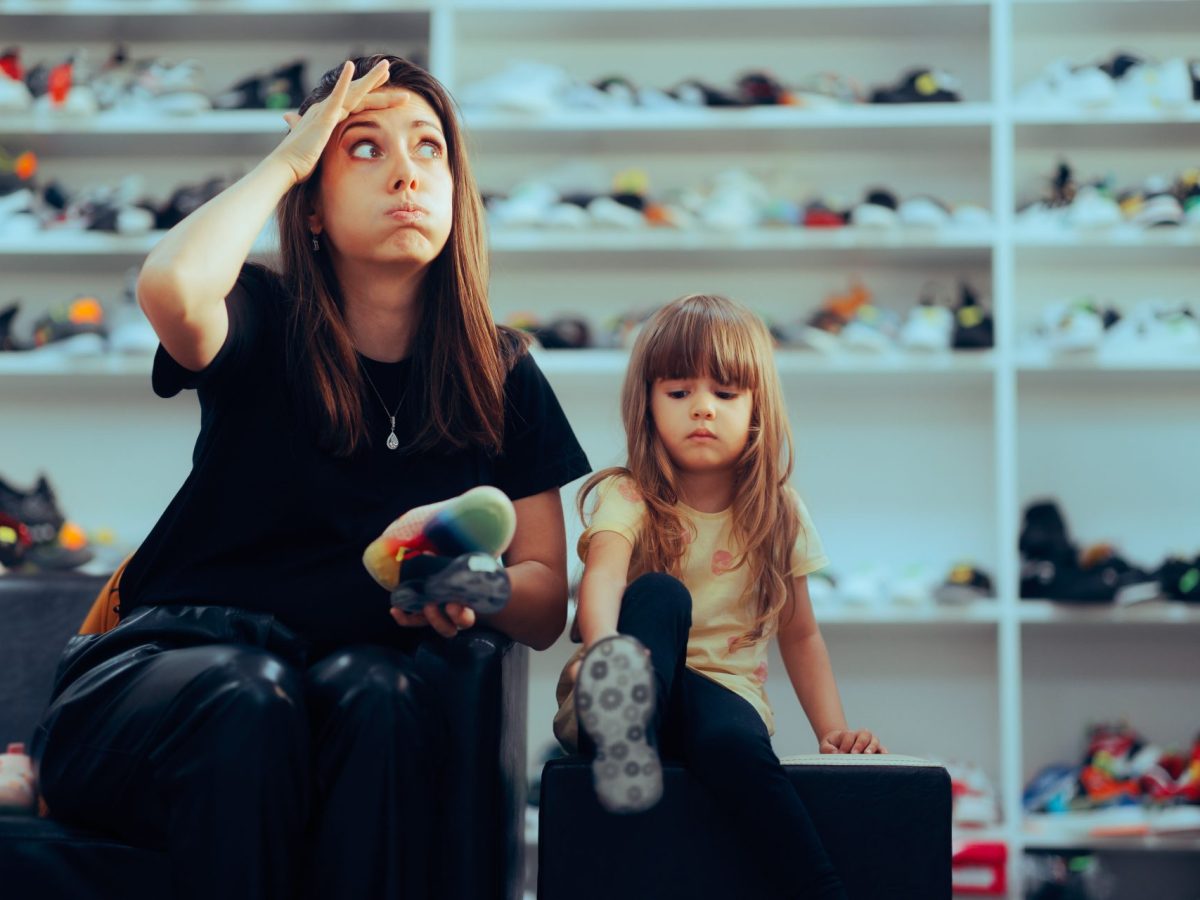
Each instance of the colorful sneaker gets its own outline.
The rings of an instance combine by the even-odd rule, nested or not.
[[[409,613],[419,613],[427,603],[432,602],[442,606],[452,603],[460,604],[482,614],[493,614],[504,608],[511,596],[511,584],[502,563],[487,552],[471,552],[460,555],[440,571],[424,579],[410,578],[400,582],[391,592],[391,606]]]
[[[630,636],[616,635],[597,642],[582,659],[575,694],[575,705],[580,725],[594,741],[596,754],[592,764],[593,781],[598,801],[610,813],[637,813],[653,807],[662,796],[662,775],[659,757],[648,738],[647,727],[654,713],[656,700],[653,674],[648,651],[640,642]]]
[[[875,88],[870,95],[869,102],[876,104],[918,103],[935,102],[961,102],[962,98],[957,78],[944,70],[933,68],[915,68],[905,72],[894,84]]]
[[[399,582],[400,561],[404,555],[424,553],[456,557],[466,553],[481,552],[497,557],[507,549],[515,532],[516,518],[512,503],[503,492],[493,486],[479,486],[451,499],[411,509],[392,523],[364,552],[363,564],[376,582],[389,591],[396,589]]]

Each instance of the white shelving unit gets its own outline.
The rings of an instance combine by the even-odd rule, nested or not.
[[[996,782],[1008,817],[998,827],[964,835],[1007,842],[1014,898],[1024,849],[1085,847],[1144,860],[1168,849],[1175,878],[1199,877],[1200,838],[1084,840],[1051,832],[1026,834],[1019,815],[1022,784],[1043,765],[1076,755],[1087,722],[1126,715],[1156,743],[1189,740],[1200,719],[1197,607],[1161,603],[1125,608],[1018,599],[1016,539],[1025,502],[1048,493],[1058,495],[1079,542],[1114,539],[1135,559],[1154,564],[1169,550],[1200,550],[1200,479],[1194,463],[1200,408],[1200,358],[1108,359],[1038,355],[1018,346],[1018,329],[1048,301],[1094,290],[1127,303],[1155,293],[1194,301],[1200,229],[1059,233],[1018,229],[1013,209],[1065,153],[1087,178],[1096,164],[1145,175],[1197,164],[1200,105],[1152,114],[1018,107],[1013,92],[1056,56],[1093,61],[1122,48],[1157,56],[1200,55],[1200,0],[584,0],[359,0],[333,4],[220,0],[0,0],[4,32],[33,60],[61,56],[80,43],[101,59],[113,40],[126,38],[135,54],[195,55],[208,63],[213,94],[251,72],[307,56],[309,83],[352,48],[419,52],[452,90],[519,57],[557,63],[584,79],[624,73],[638,83],[664,87],[693,75],[721,85],[748,68],[770,68],[787,81],[822,69],[847,73],[868,84],[889,82],[909,66],[933,62],[959,74],[968,103],[814,111],[769,109],[527,116],[472,113],[465,118],[480,186],[497,191],[568,158],[584,158],[614,171],[640,165],[656,186],[682,186],[731,166],[792,173],[802,187],[852,199],[876,184],[990,207],[994,226],[981,232],[762,229],[751,233],[497,230],[491,236],[496,315],[587,313],[597,327],[611,316],[696,290],[726,292],[771,316],[798,318],[857,272],[885,306],[906,310],[928,278],[967,279],[991,302],[998,326],[996,350],[975,354],[824,357],[788,350],[778,356],[798,444],[797,478],[837,567],[974,559],[994,576],[997,597],[962,608],[819,610],[851,719],[878,730],[893,750],[978,761]],[[0,472],[20,484],[46,468],[73,517],[137,536],[147,530],[185,476],[198,423],[190,402],[152,399],[147,358],[72,360],[36,353],[0,355]],[[152,192],[254,163],[283,133],[278,112],[248,111],[159,120],[107,115],[77,120],[0,114],[0,144],[39,152],[44,172],[80,185],[137,168]],[[29,311],[80,291],[115,300],[125,272],[161,238],[59,233],[0,242],[1,300],[24,295]],[[615,395],[628,357],[623,350],[541,352],[539,357],[596,469],[618,460],[622,447]],[[564,641],[533,661],[529,751],[538,754],[549,737],[554,680],[571,649]],[[807,724],[780,674],[772,682],[781,754],[811,750]],[[579,533],[571,486],[564,493],[571,545]]]

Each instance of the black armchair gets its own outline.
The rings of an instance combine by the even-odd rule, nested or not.
[[[448,695],[451,740],[447,763],[454,773],[443,799],[445,808],[469,813],[441,818],[448,858],[439,866],[445,879],[438,896],[450,900],[519,900],[523,873],[523,813],[526,797],[526,714],[528,650],[496,632],[479,627],[448,641],[428,640],[418,652],[418,669],[429,673]],[[18,900],[127,900],[162,896],[169,881],[168,860],[163,852],[130,846],[110,837],[31,815],[0,814],[0,864],[4,896]],[[28,741],[48,701],[55,669],[65,644],[76,631],[106,579],[72,574],[27,576],[10,574],[0,578],[0,653],[6,676],[0,680],[0,741]]]

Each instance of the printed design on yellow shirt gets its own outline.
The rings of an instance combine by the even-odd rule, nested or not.
[[[713,555],[711,562],[711,570],[714,576],[719,576],[729,571],[733,568],[733,555],[730,551],[723,549],[719,549]]]
[[[636,484],[630,480],[625,478],[618,479],[617,488],[621,496],[630,503],[642,503],[642,496],[640,491]]]

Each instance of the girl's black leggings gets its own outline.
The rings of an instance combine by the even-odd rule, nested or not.
[[[652,726],[662,758],[681,762],[703,783],[723,809],[781,898],[813,900],[845,900],[846,894],[806,810],[772,748],[767,729],[759,713],[744,698],[685,666],[692,607],[690,592],[679,580],[665,574],[642,575],[627,587],[622,602],[617,631],[635,637],[650,650],[659,700]],[[594,752],[584,732],[580,734],[584,753]]]

